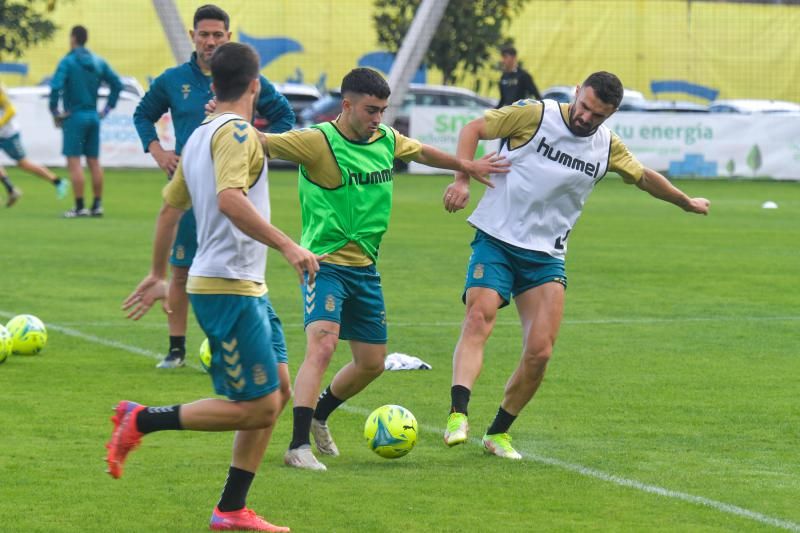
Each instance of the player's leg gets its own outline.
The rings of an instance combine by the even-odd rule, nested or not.
[[[164,359],[157,364],[157,368],[168,369],[182,367],[185,361],[187,327],[189,307],[189,298],[186,292],[186,286],[188,279],[188,273],[197,249],[196,222],[193,210],[190,209],[182,216],[178,226],[169,261],[171,266],[171,276],[168,289],[168,300],[172,312],[167,315],[169,342],[169,349]]]
[[[69,181],[58,176],[46,167],[34,162],[27,158],[23,158],[17,161],[19,168],[42,178],[50,182],[56,189],[56,195],[59,200],[65,198],[69,190]]]
[[[81,159],[87,139],[88,123],[82,113],[73,113],[65,119],[62,126],[63,134],[63,147],[62,152],[67,160],[67,166],[72,186],[75,204],[74,208],[64,212],[64,218],[72,218],[89,216],[89,212],[84,203],[84,190],[85,178],[83,169],[81,165]]]
[[[553,350],[563,315],[565,288],[561,282],[548,282],[530,289],[514,298],[523,328],[524,344],[519,364],[506,384],[503,400],[496,416],[483,438],[484,447],[491,453],[505,458],[518,459],[522,457],[511,446],[508,432],[515,419],[536,393],[542,381]]]
[[[311,431],[318,449],[323,454],[335,456],[339,454],[328,427],[327,421],[332,412],[346,400],[354,396],[383,373],[386,354],[387,331],[385,307],[379,273],[374,265],[362,267],[337,267],[338,273],[343,282],[347,298],[342,301],[340,338],[349,340],[353,357],[352,361],[339,370],[330,384],[320,396],[313,415]]]
[[[104,171],[97,157],[87,157],[87,165],[89,169],[92,180],[93,202],[90,211],[91,216],[96,217],[101,217],[104,213],[102,201],[104,178]]]
[[[317,320],[308,324],[306,328],[306,351],[304,360],[297,372],[294,388],[293,429],[292,440],[284,457],[285,465],[312,470],[326,470],[326,467],[315,458],[310,447],[310,435],[313,415],[320,389],[323,376],[329,365],[338,343],[339,333],[339,323],[328,320]],[[319,273],[316,285],[319,286]]]
[[[444,437],[445,444],[452,446],[466,442],[469,428],[468,419],[468,406],[471,392],[481,372],[484,358],[484,347],[493,329],[498,309],[508,304],[513,278],[508,259],[503,249],[497,241],[479,231],[471,244],[473,250],[468,266],[463,299],[466,305],[465,315],[460,336],[454,351],[451,391],[451,406]]]
[[[294,388],[293,429],[292,439],[283,461],[290,466],[315,470],[326,470],[326,467],[315,458],[310,447],[310,434],[313,415],[324,374],[328,367],[339,340],[342,304],[346,294],[342,276],[342,268],[322,262],[314,284],[304,284],[302,289],[304,306],[304,320],[306,335],[306,350],[304,358],[297,372]]]
[[[83,152],[86,157],[87,165],[89,169],[92,181],[93,201],[90,211],[90,215],[94,217],[101,217],[104,213],[102,204],[104,173],[99,161],[100,143],[100,118],[95,114],[90,114],[85,117],[86,125],[84,150]]]
[[[14,186],[9,177],[4,167],[0,166],[0,181],[6,190],[7,196],[6,207],[10,207],[14,205],[18,199],[22,196],[22,190]]]
[[[85,179],[80,156],[67,156],[67,166],[72,186],[75,204],[74,208],[69,210],[64,213],[64,218],[72,218],[89,216],[89,211],[85,208],[84,199],[84,185]]]
[[[56,189],[56,195],[58,199],[63,199],[67,194],[69,187],[68,181],[59,177],[46,167],[28,159],[22,145],[19,133],[8,139],[13,155],[9,152],[12,158],[15,159],[19,168],[25,171],[33,174],[51,183]]]

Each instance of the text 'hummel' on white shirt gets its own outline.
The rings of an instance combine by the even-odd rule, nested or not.
[[[558,258],[564,258],[567,247],[566,243],[569,233],[577,221],[588,196],[607,171],[611,148],[611,131],[602,124],[593,135],[585,137],[576,136],[569,129],[563,117],[558,102],[544,99],[544,108],[540,126],[528,143],[512,149],[505,142],[500,152],[511,164],[508,174],[497,174],[490,176],[495,188],[487,188],[477,207],[467,221],[473,226],[506,243],[526,249],[540,251]]]

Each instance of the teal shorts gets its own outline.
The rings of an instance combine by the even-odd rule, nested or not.
[[[97,158],[99,155],[100,137],[100,120],[96,111],[79,111],[73,113],[65,119],[62,126],[63,132],[63,155],[67,157],[78,157],[82,155],[91,158]]]
[[[320,269],[316,276],[314,285],[303,284],[302,288],[304,303],[304,323],[306,327],[313,322],[321,320],[336,322],[340,325],[339,339],[351,340],[374,344],[387,344],[387,331],[385,309],[380,277],[374,264],[369,266],[357,267],[320,263]]]
[[[170,257],[170,264],[174,266],[187,268],[191,266],[192,262],[197,250],[197,240],[196,221],[193,209],[189,209],[182,216],[179,223],[172,249]]]
[[[16,161],[20,161],[26,157],[26,154],[22,145],[19,133],[16,133],[10,137],[4,138],[0,138],[0,150],[4,151],[10,158]]]
[[[481,231],[477,230],[471,246],[473,250],[469,263],[462,301],[466,302],[466,291],[472,287],[483,287],[495,290],[503,300],[501,307],[508,305],[512,296],[518,295],[530,289],[548,282],[557,282],[567,287],[567,280],[564,261],[542,252],[522,248],[508,244]]]
[[[268,299],[267,306],[267,314],[272,330],[272,349],[278,363],[288,363],[288,354],[285,337],[282,324],[270,301]]]
[[[268,311],[270,304],[267,296],[256,297],[221,294],[190,294],[189,298],[200,326],[208,338],[212,356],[210,372],[216,393],[235,401],[246,401],[266,396],[279,388],[280,384],[277,367],[277,359],[273,347],[273,335]]]

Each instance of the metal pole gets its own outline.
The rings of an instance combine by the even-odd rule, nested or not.
[[[159,17],[163,29],[171,48],[176,63],[182,63],[187,61],[193,51],[192,43],[188,36],[186,29],[183,23],[179,12],[173,0],[153,0],[153,4]]]
[[[394,61],[388,78],[388,82],[392,93],[389,107],[384,115],[383,120],[385,124],[392,124],[399,108],[401,107],[411,79],[419,67],[448,4],[450,0],[423,0],[415,15],[413,20]]]

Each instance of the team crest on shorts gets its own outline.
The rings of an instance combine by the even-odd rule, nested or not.
[[[325,303],[325,310],[329,312],[333,312],[336,308],[335,304],[335,300],[333,296],[329,294],[326,298]]]
[[[183,260],[185,257],[185,247],[179,244],[176,248],[175,252],[175,256],[177,260]]]
[[[258,385],[264,385],[267,381],[267,373],[262,364],[254,365],[252,370],[254,383]]]
[[[484,275],[484,265],[479,263],[475,265],[473,272],[473,278],[476,279],[482,279]]]

